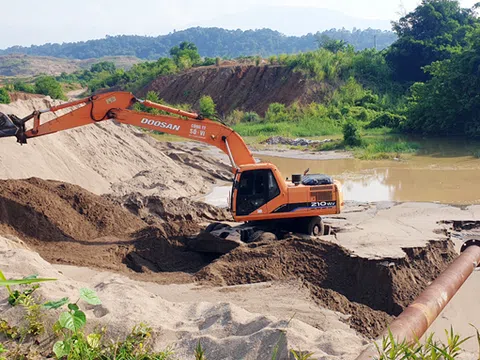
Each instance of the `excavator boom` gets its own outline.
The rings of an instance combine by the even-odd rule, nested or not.
[[[293,228],[303,232],[315,235],[323,234],[324,227],[320,216],[340,213],[343,201],[339,183],[324,175],[302,179],[302,175],[292,175],[292,182],[286,181],[276,166],[270,163],[257,163],[240,135],[230,128],[218,122],[205,118],[201,115],[138,99],[128,92],[109,92],[66,103],[33,113],[24,118],[11,115],[0,114],[0,137],[15,136],[20,143],[26,143],[28,139],[111,119],[118,122],[146,129],[175,135],[215,146],[228,155],[232,164],[233,180],[230,202],[230,208],[235,220],[249,224],[259,223],[266,224],[274,228]],[[133,107],[137,103],[159,110],[159,114],[138,111]],[[42,122],[40,117],[46,113],[55,113],[61,111],[60,115],[53,120]],[[26,123],[33,119],[33,126],[27,129]]]
[[[20,143],[26,143],[27,139],[42,136],[60,131],[111,119],[127,124],[147,129],[175,135],[206,143],[217,147],[228,155],[232,164],[232,170],[235,174],[237,167],[242,165],[255,164],[255,160],[243,140],[235,131],[224,125],[206,118],[196,113],[192,113],[147,101],[139,100],[130,93],[126,92],[111,92],[52,107],[48,109],[35,112],[23,119],[12,116],[6,118],[4,122],[8,128],[3,137],[15,135]],[[148,107],[154,108],[177,116],[165,115],[158,115],[130,110],[133,105],[138,102]],[[50,112],[54,113],[62,110],[68,112],[50,121],[41,124],[40,118],[42,114]],[[33,118],[34,122],[33,128],[26,130],[25,123]],[[12,133],[11,123],[14,123],[18,130]]]

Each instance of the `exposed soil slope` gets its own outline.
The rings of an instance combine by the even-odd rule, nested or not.
[[[161,76],[144,88],[140,95],[144,96],[150,90],[157,92],[162,99],[173,104],[188,103],[199,109],[198,102],[202,95],[210,95],[217,105],[217,111],[219,115],[226,114],[236,109],[241,109],[247,111],[254,111],[260,114],[264,114],[270,104],[276,102],[288,105],[296,101],[307,103],[314,101],[322,102],[328,90],[328,84],[319,84],[305,78],[303,74],[282,66],[234,66],[230,67],[211,67],[194,69],[178,75]]]
[[[370,260],[353,256],[350,252],[339,245],[315,239],[292,238],[272,243],[252,244],[251,246],[238,248],[206,267],[197,274],[198,279],[221,285],[233,285],[296,278],[302,279],[317,301],[323,306],[352,316],[349,321],[356,330],[370,336],[377,336],[390,320],[390,315],[399,315],[402,311],[456,256],[452,242],[431,242],[426,248],[413,248],[405,249],[406,257],[402,259]]]

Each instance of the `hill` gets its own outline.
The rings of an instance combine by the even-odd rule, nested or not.
[[[140,59],[133,57],[115,57],[113,56],[101,58],[80,60],[70,59],[64,59],[52,57],[40,56],[31,56],[20,54],[13,54],[9,55],[0,56],[0,76],[35,76],[40,74],[55,75],[59,75],[64,72],[67,73],[72,73],[78,70],[89,69],[92,64],[104,61],[112,61],[118,68],[129,69],[135,64],[140,62]]]
[[[254,55],[266,56],[284,53],[294,53],[312,50],[317,48],[316,38],[324,34],[334,39],[341,39],[351,44],[358,50],[374,47],[375,36],[378,49],[382,49],[393,43],[396,39],[396,35],[388,31],[368,29],[364,30],[330,30],[314,34],[310,33],[302,36],[286,36],[279,32],[268,29],[252,30],[227,30],[220,28],[205,28],[197,27],[156,37],[126,35],[116,36],[108,36],[102,39],[71,43],[57,44],[48,44],[26,47],[16,46],[0,51],[0,55],[13,54],[23,54],[39,56],[49,56],[74,59],[82,59],[97,58],[107,56],[132,56],[143,59],[155,59],[162,57],[169,56],[170,49],[183,41],[189,41],[195,43],[198,47],[200,55],[210,57],[234,57]]]

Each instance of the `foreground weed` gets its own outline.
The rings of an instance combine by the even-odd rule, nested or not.
[[[295,360],[307,360],[312,358],[313,354],[313,353],[304,352],[299,350],[297,351],[296,351],[292,349],[290,351]]]
[[[109,360],[171,360],[174,353],[171,349],[167,349],[161,352],[153,353],[151,347],[152,329],[144,324],[141,324],[134,327],[132,331],[123,342],[112,343],[108,349],[104,350],[102,359]],[[205,360],[204,356],[202,359]]]
[[[375,343],[379,357],[378,360],[454,360],[458,358],[462,351],[461,345],[473,337],[461,338],[451,327],[450,331],[446,330],[447,343],[437,342],[433,339],[434,334],[431,334],[426,340],[424,344],[421,343],[417,340],[414,344],[410,344],[405,341],[401,342],[402,343],[397,342],[392,333],[389,331],[387,336],[383,337],[381,346]],[[477,335],[480,346],[480,335],[477,329]]]
[[[77,304],[81,299],[91,305],[100,305],[101,301],[93,290],[82,288],[80,290],[79,299],[74,303],[69,303],[69,298],[64,298],[56,301],[45,303],[44,307],[48,309],[57,309],[67,304],[68,310],[61,313],[58,320],[54,325],[54,331],[64,337],[62,341],[58,341],[54,344],[53,351],[59,359],[66,357],[68,359],[95,359],[97,354],[101,338],[101,334],[95,333],[87,336],[81,331],[86,324],[86,314],[81,310]]]
[[[279,350],[283,347],[286,342],[286,329],[282,329],[281,331],[280,329],[280,335],[278,340],[273,350],[271,360],[277,360],[279,355]],[[287,329],[290,323],[293,319],[295,317],[296,313],[294,313],[287,323],[286,327]]]
[[[205,357],[205,352],[201,345],[200,341],[198,341],[198,343],[195,349],[195,360],[207,360],[206,355]]]
[[[6,360],[6,358],[1,355],[7,353],[8,350],[4,347],[4,345],[0,343],[0,360]]]

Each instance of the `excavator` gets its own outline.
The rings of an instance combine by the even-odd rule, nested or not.
[[[215,146],[227,154],[232,167],[233,181],[230,199],[230,209],[235,221],[245,224],[240,231],[241,239],[245,241],[263,232],[281,229],[317,236],[325,234],[325,226],[321,216],[340,213],[343,206],[343,199],[340,183],[325,175],[292,174],[291,181],[283,178],[277,167],[271,163],[257,163],[240,135],[232,129],[220,122],[206,118],[200,114],[184,111],[149,101],[139,99],[129,92],[108,92],[41,110],[36,110],[24,118],[0,113],[0,137],[16,137],[18,143],[26,144],[28,139],[42,136],[65,130],[109,120],[141,128],[175,135]],[[138,111],[133,107],[138,102],[146,107],[161,110],[159,115]],[[49,121],[41,122],[41,116],[46,113],[54,113],[62,110],[63,114]],[[214,223],[205,228],[207,233],[224,228],[226,224]],[[27,129],[26,123],[33,119],[33,125]]]

